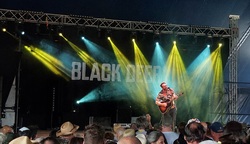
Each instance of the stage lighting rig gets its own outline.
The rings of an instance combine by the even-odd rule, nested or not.
[[[110,29],[107,29],[106,34],[106,38],[111,38],[112,37],[112,33]]]
[[[154,32],[153,39],[155,43],[159,44],[160,40],[161,40],[160,35],[160,34],[159,30],[157,30]]]
[[[136,32],[132,32],[131,35],[131,39],[134,43],[137,38],[137,33]]]

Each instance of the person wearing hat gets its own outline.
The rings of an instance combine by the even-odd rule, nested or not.
[[[131,136],[135,136],[135,130],[133,129],[128,128],[130,129],[126,129],[123,133],[122,137]]]
[[[59,143],[67,144],[68,144],[68,143],[71,139],[72,138],[73,138],[76,131],[78,130],[79,126],[71,123],[72,122],[66,121],[68,122],[65,122],[61,125],[60,130],[59,129],[56,133],[56,136],[60,138],[58,140],[61,142]]]
[[[218,142],[219,140],[219,136],[220,138],[223,134],[224,129],[222,124],[219,122],[215,122],[211,124],[209,128],[210,128],[211,135],[214,141]]]
[[[35,143],[30,140],[28,136],[21,136],[19,137],[18,137],[12,140],[12,142],[11,140],[9,144],[37,144],[39,143]]]

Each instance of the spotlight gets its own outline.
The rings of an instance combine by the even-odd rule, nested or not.
[[[25,31],[21,31],[21,35],[25,35]]]
[[[111,38],[109,37],[106,38],[109,40],[111,40]]]
[[[137,36],[136,32],[132,32],[131,34],[131,38],[134,43],[137,38]]]
[[[111,30],[107,30],[106,33],[106,37],[109,39],[112,35]]]
[[[210,45],[208,43],[207,48],[210,48]]]
[[[156,45],[159,45],[159,42],[156,42]]]
[[[160,40],[161,40],[159,32],[158,32],[154,34],[153,38],[154,42],[155,42],[159,44]]]
[[[219,43],[219,47],[223,46],[222,45],[222,43]]]
[[[176,45],[176,41],[173,41],[173,44]]]
[[[56,35],[58,35],[55,37],[55,41],[59,41],[59,38],[57,38],[58,36],[63,37],[63,34],[64,30],[62,25],[59,25],[58,27],[57,25],[55,31],[56,29],[55,34]]]
[[[213,38],[211,37],[212,38],[207,37],[205,40],[205,42],[206,44],[211,46],[212,44],[213,46]]]
[[[83,36],[81,36],[81,39],[84,40],[86,38]]]
[[[78,33],[79,37],[83,40],[85,35],[85,26],[80,26],[82,27],[78,27]]]
[[[24,29],[24,25],[23,21],[16,21],[15,28],[16,33],[20,35],[24,35],[25,33]]]
[[[6,28],[2,28],[2,31],[5,32],[8,30]]]

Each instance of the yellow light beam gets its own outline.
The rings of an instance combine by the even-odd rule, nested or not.
[[[65,67],[59,60],[48,54],[47,54],[41,50],[37,48],[26,46],[23,47],[28,51],[43,64],[55,74],[60,76],[64,78],[64,79],[68,81],[70,76],[69,72]]]

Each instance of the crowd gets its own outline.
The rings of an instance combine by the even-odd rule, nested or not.
[[[115,123],[112,127],[112,129],[106,129],[101,125],[97,123],[90,124],[84,127],[82,131],[79,130],[79,126],[68,121],[63,123],[58,130],[51,130],[48,136],[42,137],[37,137],[37,131],[40,129],[36,126],[29,126],[20,128],[17,133],[13,131],[12,127],[6,125],[1,128],[0,137],[0,144],[199,144],[246,144],[250,143],[250,131],[247,126],[240,123],[236,121],[230,121],[225,124],[218,122],[212,122],[214,123],[200,121],[199,119],[193,118],[186,122],[181,122],[177,125],[177,129],[173,129],[172,122],[166,122],[161,124],[157,123],[153,125],[151,123],[151,117],[148,113],[146,116],[141,116],[137,118],[135,123],[131,123],[129,127],[125,127],[118,123]]]

